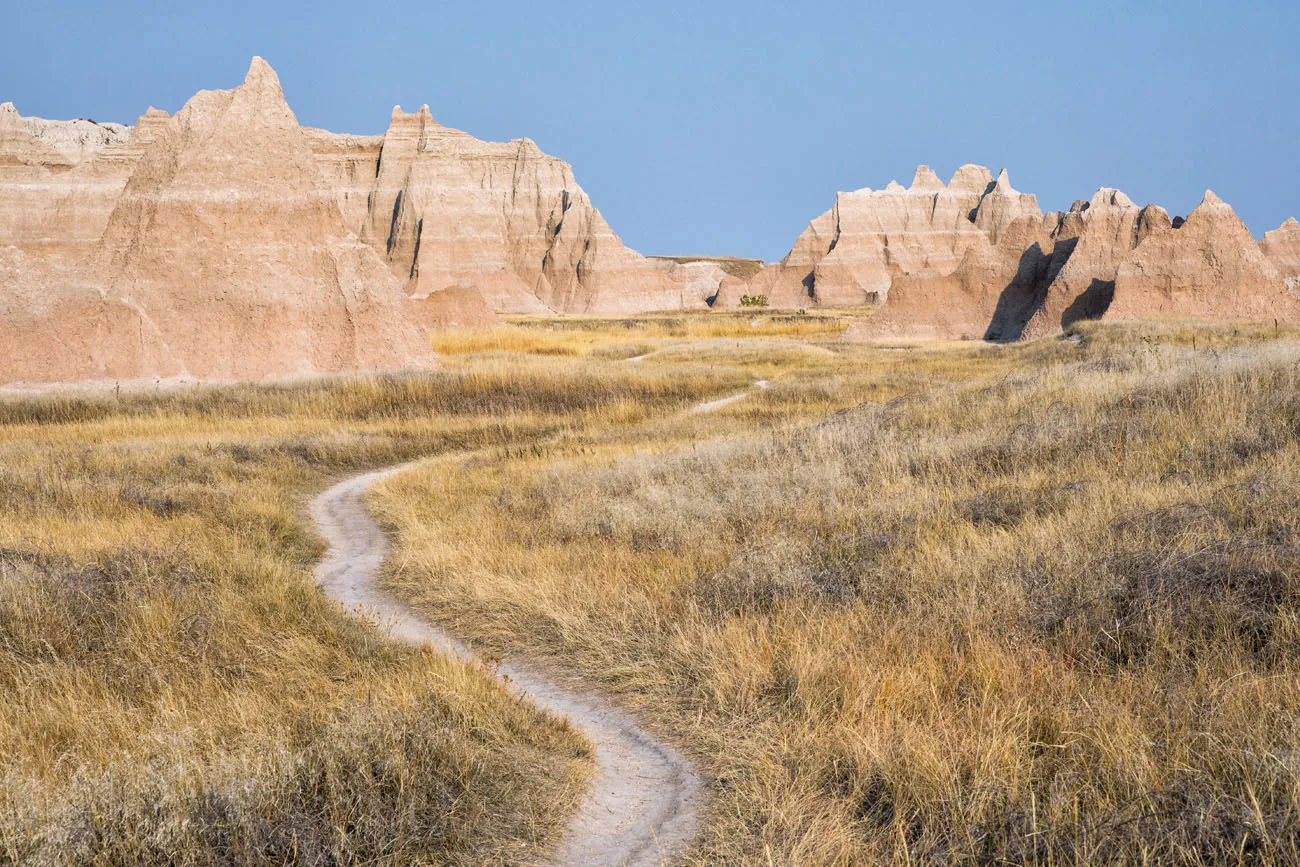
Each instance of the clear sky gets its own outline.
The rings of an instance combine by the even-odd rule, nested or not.
[[[236,86],[255,53],[275,66],[301,123],[343,132],[382,133],[394,103],[411,110],[427,102],[438,121],[495,141],[524,136],[573,164],[578,179],[626,242],[644,252],[781,257],[809,220],[829,207],[836,191],[909,182],[916,163],[929,163],[946,180],[963,161],[1008,168],[1018,189],[1037,193],[1044,209],[1062,209],[1102,185],[1120,187],[1140,204],[1154,200],[1179,215],[1193,208],[1207,186],[1231,203],[1257,236],[1300,211],[1300,1],[1243,2],[860,2],[515,2],[271,2],[181,3],[138,0],[11,3],[4,10],[5,49],[0,54],[0,101],[12,100],[23,114],[131,122],[151,104],[175,112],[196,89]]]

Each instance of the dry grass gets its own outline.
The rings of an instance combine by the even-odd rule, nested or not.
[[[1295,756],[1300,679],[1294,664],[1300,638],[1300,347],[1274,331],[1090,325],[1077,342],[896,351],[864,346],[738,356],[747,373],[771,375],[773,388],[708,417],[677,415],[574,436],[543,451],[432,466],[386,482],[374,502],[402,539],[394,588],[493,647],[551,655],[622,697],[697,753],[713,776],[714,809],[692,861],[701,864],[1023,863],[1028,864],[1290,864],[1300,862],[1300,784]],[[692,365],[724,357],[725,346],[681,350]],[[672,367],[668,353],[643,364]]]
[[[0,401],[0,750],[10,758],[0,785],[0,864],[499,864],[527,862],[553,840],[588,772],[586,745],[574,732],[503,694],[483,672],[396,644],[324,601],[309,579],[320,545],[306,528],[303,500],[341,473],[434,453],[467,452],[385,482],[371,501],[400,537],[392,586],[492,649],[540,654],[615,693],[698,756],[711,777],[712,810],[692,859],[697,864],[1288,864],[1300,861],[1296,744],[1300,450],[1300,349],[1287,329],[1084,324],[1077,339],[1007,347],[843,345],[839,316],[718,315],[525,319],[487,335],[453,335],[445,373],[122,396],[66,394]],[[740,391],[757,377],[772,385],[709,416],[685,412],[693,403]]]
[[[798,312],[761,312],[719,311],[611,316],[545,316],[523,315],[506,317],[508,324],[488,329],[446,332],[434,336],[434,349],[448,356],[488,353],[509,353],[613,359],[630,357],[682,342],[721,338],[744,339],[781,337],[834,338],[841,334],[853,319],[870,314],[870,310],[814,310]]]
[[[396,643],[326,601],[311,583],[310,568],[321,549],[302,512],[306,498],[341,473],[454,449],[526,450],[532,444],[635,423],[732,389],[745,379],[741,373],[624,368],[601,372],[560,360],[509,361],[487,357],[464,369],[423,376],[359,377],[289,386],[189,389],[163,395],[56,395],[0,401],[0,755],[0,864],[509,864],[529,862],[553,840],[589,773],[588,747],[579,735],[504,693],[486,672]]]

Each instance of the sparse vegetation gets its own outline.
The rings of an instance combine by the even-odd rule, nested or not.
[[[520,863],[552,839],[587,775],[587,747],[576,733],[504,695],[482,671],[401,646],[321,600],[307,572],[319,549],[300,512],[306,496],[337,474],[425,454],[465,452],[384,482],[370,502],[398,539],[390,586],[496,654],[534,653],[617,695],[698,758],[711,780],[711,805],[693,864],[1287,864],[1299,862],[1297,742],[1300,531],[1300,335],[1284,329],[1080,324],[1070,339],[1011,346],[976,344],[858,346],[837,341],[846,319],[814,312],[669,317],[521,317],[495,332],[447,337],[445,372],[424,376],[360,377],[313,384],[0,400],[0,748],[10,757],[0,792],[0,864]],[[759,377],[772,385],[707,417],[684,411],[695,402],[737,392]]]
[[[403,541],[393,587],[493,647],[551,655],[619,694],[703,756],[715,778],[713,811],[693,860],[702,865],[938,863],[1289,864],[1300,861],[1300,788],[1291,756],[1296,741],[1300,475],[1300,347],[1265,330],[1087,325],[1070,340],[1006,347],[839,348],[835,353],[740,359],[753,374],[773,378],[773,387],[712,417],[659,420],[544,454],[476,463],[473,473],[433,466],[389,481],[375,501]]]
[[[759,307],[764,308],[768,306],[768,299],[766,295],[753,295],[743,294],[739,299],[741,307]]]
[[[383,639],[380,630],[328,604],[311,583],[309,568],[320,549],[301,512],[307,495],[336,474],[454,448],[519,447],[591,425],[600,429],[648,417],[736,386],[736,375],[626,368],[597,374],[563,360],[488,360],[471,368],[418,376],[362,377],[290,386],[188,389],[166,394],[47,396],[0,401],[0,755],[0,865],[247,864],[517,864],[551,843],[584,784],[590,758],[583,737],[502,692],[488,673]]]

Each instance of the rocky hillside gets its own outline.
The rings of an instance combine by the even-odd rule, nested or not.
[[[1290,291],[1300,291],[1300,224],[1292,219],[1257,243],[1228,206],[1211,193],[1186,221],[1172,219],[1159,205],[1138,206],[1117,189],[1102,188],[1089,200],[1077,201],[1067,213],[1042,213],[1034,196],[1015,191],[1005,170],[996,178],[983,166],[965,165],[945,185],[926,165],[918,168],[912,184],[838,194],[833,207],[810,223],[784,259],[747,278],[724,278],[714,306],[735,306],[743,296],[764,296],[770,306],[785,308],[883,305],[874,316],[851,329],[855,338],[916,337],[1009,340],[1059,333],[1075,321],[1105,316],[1142,318],[1291,320],[1300,315]]]

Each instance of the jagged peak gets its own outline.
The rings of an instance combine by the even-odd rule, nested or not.
[[[1208,207],[1227,206],[1227,204],[1216,194],[1211,190],[1207,189],[1204,194],[1203,198],[1196,211],[1203,207]]]
[[[1115,188],[1101,187],[1096,192],[1089,203],[1089,207],[1107,206],[1129,208],[1136,207],[1135,203],[1123,192]]]
[[[948,184],[948,189],[953,190],[983,194],[993,182],[993,176],[988,168],[968,162],[957,169]]]
[[[152,118],[165,119],[170,118],[170,114],[166,110],[158,109],[150,105],[142,117],[145,118]]]
[[[892,179],[882,192],[889,193],[897,193],[904,192],[907,190],[900,183]]]
[[[919,165],[916,169],[912,183],[909,189],[915,192],[941,191],[947,189],[942,181],[928,165]]]
[[[0,113],[7,113],[18,114],[15,106],[13,102],[6,101],[6,102],[0,104]]]
[[[995,190],[1006,195],[1017,195],[1018,191],[1013,188],[1009,179],[1009,172],[1005,167],[1000,170],[995,182]]]
[[[253,56],[242,86],[273,87],[278,90],[282,88],[277,74],[271,66],[260,56]]]
[[[1285,239],[1289,240],[1292,235],[1300,235],[1300,222],[1294,217],[1289,217],[1277,228],[1264,233],[1263,240],[1267,242],[1281,241]]]
[[[390,116],[390,126],[400,124],[408,126],[415,126],[422,130],[440,126],[433,117],[428,105],[423,103],[418,111],[408,113],[404,111],[400,105],[395,105]]]

